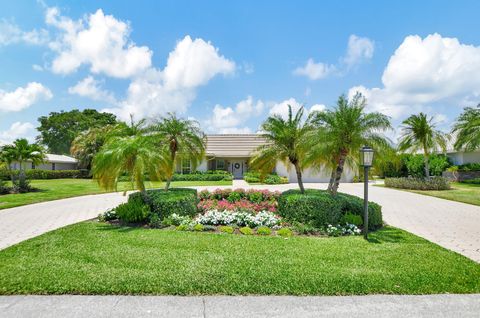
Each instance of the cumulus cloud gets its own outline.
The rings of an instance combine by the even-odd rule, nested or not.
[[[261,115],[265,106],[261,100],[255,101],[250,95],[246,99],[239,102],[233,107],[224,107],[217,104],[214,108],[212,117],[206,121],[206,126],[212,131],[219,133],[231,133],[252,132],[248,127],[238,127],[246,124],[246,122],[253,117]]]
[[[373,57],[374,50],[375,44],[374,46],[374,41],[366,37],[360,37],[356,35],[352,34],[349,38],[347,52],[344,58],[343,57],[343,62],[350,67],[358,64]]]
[[[300,103],[294,98],[290,98],[281,102],[275,103],[272,104],[269,111],[269,115],[278,115],[286,119],[288,116],[288,106],[290,105],[294,114],[304,105]],[[323,111],[327,107],[323,104],[315,104],[309,108],[305,108],[305,115],[313,111]]]
[[[102,82],[95,79],[91,76],[87,76],[86,78],[80,81],[75,85],[69,88],[68,91],[71,94],[75,94],[83,97],[87,97],[99,101],[104,101],[110,103],[116,103],[116,100],[112,92],[102,89]]]
[[[391,57],[383,73],[382,79],[383,87],[370,89],[362,86],[350,88],[349,96],[358,90],[367,97],[370,109],[381,111],[395,118],[399,117],[415,110],[421,109],[428,105],[442,103],[455,104],[472,96],[480,96],[480,47],[460,43],[457,38],[447,38],[435,33],[424,38],[416,35],[407,36]]]
[[[14,112],[22,110],[29,107],[35,103],[42,100],[50,100],[53,96],[52,92],[48,88],[37,82],[30,82],[24,87],[19,87],[13,91],[9,92],[0,89],[0,111],[10,112]]]
[[[316,80],[324,78],[331,74],[335,71],[336,67],[333,65],[326,64],[321,62],[317,63],[311,58],[309,58],[303,67],[299,67],[294,70],[292,74],[299,76],[305,76],[312,80]]]
[[[46,17],[46,23],[56,28],[60,33],[56,40],[50,43],[50,48],[58,53],[52,64],[52,69],[54,73],[66,74],[74,72],[82,65],[89,65],[91,73],[102,74],[118,78],[127,78],[138,74],[151,66],[152,51],[148,47],[135,45],[129,38],[131,29],[128,23],[116,19],[111,15],[105,15],[101,9],[77,21],[61,15],[57,7],[47,8]]]
[[[14,122],[10,127],[10,128],[4,131],[0,131],[0,144],[8,144],[12,142],[18,138],[26,138],[30,141],[33,141],[34,127],[33,123],[25,122]]]
[[[42,45],[47,43],[49,39],[49,36],[47,31],[43,29],[39,30],[35,29],[28,31],[21,30],[19,26],[12,22],[5,20],[0,20],[0,46],[4,46],[14,44],[23,43],[31,45]]]
[[[163,71],[152,68],[134,79],[130,84],[127,91],[127,98],[121,102],[119,107],[106,110],[116,114],[122,118],[128,118],[129,114],[135,114],[138,118],[160,115],[170,112],[185,113],[187,109],[195,98],[197,88],[208,83],[215,76],[221,74],[226,75],[235,73],[235,63],[219,54],[218,49],[209,42],[199,39],[192,40],[191,36],[187,36],[178,42],[175,48],[169,55],[166,66]]]

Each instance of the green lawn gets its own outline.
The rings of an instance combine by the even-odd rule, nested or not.
[[[51,180],[32,180],[31,185],[41,190],[40,191],[20,194],[9,194],[0,196],[0,209],[4,209],[19,206],[35,203],[83,195],[92,194],[105,193],[105,191],[100,189],[96,181],[88,179],[53,179]],[[173,187],[183,187],[209,185],[231,185],[232,181],[179,181],[171,183]],[[131,183],[125,182],[121,182],[118,187],[119,192],[126,189],[131,190]],[[147,187],[154,188],[163,187],[165,183],[159,182],[147,182]]]
[[[366,242],[360,236],[331,238],[303,237],[290,238],[250,236],[120,227],[90,221],[60,229],[0,251],[0,294],[163,294],[186,295],[214,294],[337,295],[364,294],[424,294],[447,293],[480,293],[480,265],[464,257],[401,230],[389,227],[371,234],[371,242]]]
[[[420,194],[432,196],[449,200],[461,202],[480,206],[480,185],[460,183],[451,183],[452,189],[450,190],[437,190],[426,191],[414,190],[396,189],[401,190],[408,191]],[[378,186],[383,186],[382,184]]]

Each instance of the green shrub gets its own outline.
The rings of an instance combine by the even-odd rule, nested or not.
[[[165,226],[165,224],[161,221],[159,216],[156,214],[150,214],[149,221],[149,226],[152,228],[161,228]]]
[[[363,215],[363,199],[358,197],[342,193],[333,196],[326,191],[321,190],[307,189],[305,194],[301,194],[299,190],[290,190],[283,192],[278,201],[278,214],[291,222],[295,221],[300,223],[307,224],[315,228],[321,228],[329,224],[338,224],[344,214],[349,213],[361,216]],[[369,229],[375,229],[381,227],[383,223],[382,218],[381,207],[377,204],[373,202],[369,202]]]
[[[217,229],[217,227],[212,225],[203,225],[203,230],[206,231],[216,231]]]
[[[176,227],[177,232],[178,231],[189,231],[190,229],[189,225],[185,224],[182,224]]]
[[[470,184],[480,185],[480,178],[477,178],[473,179],[465,180],[461,181],[461,183]]]
[[[257,232],[258,235],[262,235],[266,236],[271,235],[271,231],[272,232],[270,228],[263,226],[261,227],[259,227],[256,232]]]
[[[175,213],[172,214],[167,216],[162,220],[162,224],[165,226],[177,226],[183,224],[188,224],[191,222],[191,218],[188,216],[182,216]],[[153,215],[157,215],[159,214],[155,214]]]
[[[198,232],[204,231],[204,226],[202,224],[198,223],[193,226],[193,231],[200,231]]]
[[[218,170],[209,171],[203,172],[197,171],[193,173],[187,174],[174,174],[172,178],[173,181],[222,181],[222,180],[226,181],[230,181],[233,179],[233,175],[227,171]]]
[[[340,221],[341,224],[353,224],[357,226],[357,227],[363,225],[363,220],[362,216],[353,214],[349,212],[347,212],[347,213],[343,215]]]
[[[234,230],[234,228],[230,226],[220,226],[219,229],[219,231],[225,233],[229,234],[233,234]]]
[[[260,183],[262,182],[266,184],[283,184],[288,183],[288,178],[279,176],[275,173],[268,174],[263,176],[258,172],[252,171],[244,173],[244,180],[249,183]]]
[[[281,229],[276,232],[279,236],[287,238],[293,236],[293,231],[288,228],[283,228]]]
[[[233,192],[232,192],[228,195],[227,200],[228,201],[231,203],[233,203],[241,200],[241,198],[242,198],[240,193],[235,191]]]
[[[249,227],[242,227],[241,229],[240,227],[240,231],[239,229],[240,233],[241,233],[245,235],[253,235],[254,233],[253,229],[252,229]]]
[[[130,195],[130,199],[132,196],[141,198],[150,207],[151,213],[158,214],[161,220],[175,213],[181,216],[185,216],[194,217],[197,211],[197,202],[198,204],[197,192],[195,189],[181,188],[172,188],[167,191],[160,189],[146,191],[145,195],[139,192],[134,193]]]
[[[149,206],[144,203],[141,196],[134,196],[130,195],[127,203],[121,204],[115,208],[115,212],[120,220],[126,223],[135,223],[144,222],[147,218],[149,216],[150,210]]]
[[[88,170],[50,170],[34,169],[30,169],[25,171],[26,178],[31,180],[42,179],[57,179],[78,178],[90,178]],[[11,180],[10,172],[3,168],[0,172],[0,179],[5,180]],[[19,174],[19,170],[15,170],[12,172],[16,178]]]
[[[292,223],[292,227],[294,231],[301,235],[307,235],[312,234],[314,235],[320,233],[321,231],[320,229],[313,226],[309,224],[300,223],[300,222],[295,221]]]
[[[109,210],[108,210],[103,213],[99,214],[98,219],[101,222],[105,222],[117,219],[118,217],[116,214],[115,209],[111,209]]]
[[[385,187],[417,190],[446,190],[450,189],[450,184],[447,178],[440,177],[433,177],[429,178],[385,178]]]

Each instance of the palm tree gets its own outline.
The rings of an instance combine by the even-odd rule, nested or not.
[[[441,131],[436,129],[436,125],[433,121],[433,117],[428,118],[426,114],[420,113],[417,115],[412,115],[403,121],[402,129],[402,133],[399,140],[398,149],[401,151],[408,151],[415,153],[422,151],[424,155],[424,160],[425,176],[429,178],[429,156],[431,152],[440,149],[445,153],[448,139],[449,139],[448,135]]]
[[[302,177],[302,170],[306,168],[305,157],[307,150],[307,140],[313,128],[309,119],[303,121],[304,109],[302,106],[294,116],[292,112],[292,107],[288,104],[288,118],[284,119],[279,115],[270,116],[261,126],[263,132],[261,135],[267,143],[257,148],[250,160],[250,166],[254,169],[258,169],[263,174],[271,172],[275,167],[277,161],[281,161],[289,168],[291,164],[295,169],[298,183],[301,193],[305,192]]]
[[[167,116],[162,118],[150,127],[149,131],[156,137],[158,145],[162,152],[165,152],[167,160],[164,175],[166,179],[166,184],[165,189],[168,190],[177,165],[182,160],[189,160],[194,171],[203,158],[205,153],[205,135],[201,129],[197,121],[178,118],[171,112]]]
[[[316,131],[313,138],[309,140],[311,144],[308,157],[307,162],[315,166],[324,165],[332,167],[332,172],[328,188],[328,190],[331,194],[336,195],[343,172],[345,164],[349,166],[355,166],[358,160],[359,150],[363,145],[368,145],[374,148],[377,152],[381,152],[383,148],[388,148],[390,143],[387,138],[382,135],[384,131],[391,128],[389,117],[380,113],[365,113],[366,100],[361,94],[357,93],[350,101],[343,95],[338,98],[336,109],[312,113],[312,122],[316,127]]]
[[[71,155],[78,159],[80,167],[86,169],[90,170],[92,165],[93,157],[99,152],[101,148],[105,143],[107,139],[111,134],[115,127],[111,125],[107,125],[103,127],[95,127],[81,133],[73,140],[72,145],[70,151]]]
[[[159,180],[161,171],[165,169],[165,159],[159,151],[154,137],[138,134],[133,136],[119,137],[112,137],[107,142],[95,156],[93,160],[93,175],[97,180],[101,187],[108,190],[116,190],[119,177],[125,173],[129,176],[132,183],[140,192],[145,192],[145,178],[147,173],[151,180]]]
[[[463,113],[459,116],[453,128],[452,133],[456,133],[456,140],[454,146],[457,151],[463,148],[467,151],[473,151],[480,148],[480,104],[475,108],[469,107],[465,108]]]
[[[27,139],[16,139],[12,145],[7,145],[2,148],[2,157],[9,168],[12,162],[19,162],[19,178],[20,186],[24,185],[26,180],[25,169],[26,171],[26,162],[30,161],[34,164],[37,165],[43,162],[45,158],[45,152],[43,148],[37,144],[30,144]],[[10,169],[12,181],[14,181],[13,173]]]

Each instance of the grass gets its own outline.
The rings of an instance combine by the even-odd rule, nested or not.
[[[322,295],[385,294],[480,293],[480,265],[462,256],[399,229],[388,227],[370,234],[370,243],[359,237],[320,238],[316,237],[295,237],[291,238],[251,236],[120,227],[90,221],[62,228],[0,251],[0,294],[162,294],[185,295],[222,294]]]
[[[51,180],[33,180],[31,183],[32,186],[40,189],[40,191],[20,194],[9,194],[0,196],[0,209],[15,207],[35,203],[91,194],[107,193],[102,190],[94,180],[88,179],[53,179]],[[172,187],[204,186],[227,185],[231,185],[232,181],[177,181],[172,183]],[[127,182],[121,182],[118,186],[118,191],[131,190],[131,183]],[[149,188],[157,188],[165,186],[163,182],[147,182],[146,186]]]
[[[396,189],[398,190],[402,190],[424,195],[427,195],[444,199],[460,202],[471,204],[475,205],[480,206],[480,185],[476,184],[456,183],[451,183],[452,189],[450,190],[418,190]],[[385,186],[383,185],[376,185],[379,186]]]

